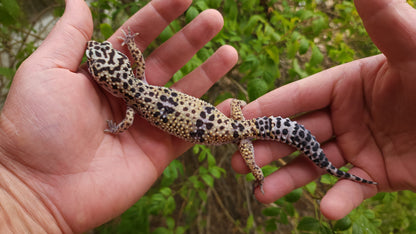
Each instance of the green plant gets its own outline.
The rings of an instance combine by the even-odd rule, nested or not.
[[[416,233],[415,205],[416,195],[408,191],[389,193],[381,193],[367,200],[343,219],[336,221],[327,220],[319,211],[319,202],[325,193],[337,180],[328,175],[292,192],[271,204],[259,204],[250,194],[252,175],[243,176],[237,175],[231,169],[229,157],[235,150],[234,146],[210,147],[195,145],[187,154],[172,162],[151,190],[121,216],[90,232],[97,233],[181,233],[208,232],[263,233],[273,232],[292,233]],[[336,65],[379,53],[376,47],[371,43],[351,0],[340,0],[328,1],[306,0],[281,1],[273,0],[195,0],[190,8],[180,17],[169,25],[144,53],[146,55],[177,32],[201,12],[210,8],[219,9],[224,16],[225,25],[221,33],[196,54],[190,62],[174,75],[168,86],[179,80],[203,62],[221,45],[230,44],[238,50],[240,58],[237,66],[212,88],[203,98],[216,104],[230,97],[251,101],[280,86]],[[16,0],[0,0],[0,22],[1,54],[9,57],[0,61],[1,88],[6,91],[1,94],[3,101],[9,85],[15,72],[24,59],[34,51],[51,27],[39,27],[37,23],[48,13],[52,13],[52,24],[63,11],[63,1],[55,1],[39,13],[30,13]],[[149,1],[117,0],[97,0],[90,3],[95,29],[93,37],[98,40],[107,38],[129,17]],[[265,175],[272,173],[285,164],[285,159],[263,168]],[[408,1],[414,7],[416,0]],[[300,155],[295,152],[289,159]]]

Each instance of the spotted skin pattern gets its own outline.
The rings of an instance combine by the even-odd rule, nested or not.
[[[108,126],[105,132],[116,134],[121,133],[129,128],[132,124],[136,113],[147,120],[153,125],[173,135],[192,143],[211,145],[234,143],[238,144],[241,155],[255,178],[254,188],[259,187],[263,193],[262,186],[265,178],[260,168],[255,162],[254,151],[252,140],[271,140],[281,142],[294,147],[303,153],[318,166],[325,169],[331,174],[337,177],[369,184],[377,184],[376,182],[370,181],[340,170],[333,166],[328,160],[318,142],[308,129],[296,122],[286,118],[270,116],[246,120],[243,115],[241,109],[246,103],[240,100],[232,100],[231,105],[231,118],[226,116],[212,105],[199,99],[169,88],[150,85],[145,80],[145,63],[143,55],[134,42],[134,37],[139,34],[132,34],[129,29],[124,35],[122,45],[126,45],[135,62],[136,67],[134,73],[128,57],[112,47],[111,43],[107,41],[103,42],[89,41],[87,45],[86,55],[88,59],[87,63],[89,71],[98,84],[113,95],[124,99],[127,104],[126,116],[118,125],[111,120],[107,120]]]

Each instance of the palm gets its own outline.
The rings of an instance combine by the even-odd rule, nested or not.
[[[416,32],[416,28],[413,23],[416,18],[416,12],[405,2],[382,0],[373,1],[363,0],[356,0],[356,4],[367,30],[375,43],[384,54],[359,60],[330,69],[273,91],[251,103],[244,109],[246,118],[250,118],[265,115],[278,115],[289,116],[305,112],[309,113],[297,119],[315,134],[319,141],[325,142],[323,148],[329,159],[339,167],[350,161],[355,167],[350,171],[354,174],[379,182],[378,186],[365,185],[345,180],[340,181],[326,194],[321,203],[321,209],[324,215],[332,219],[342,218],[365,199],[374,195],[379,191],[387,191],[416,188],[414,167],[416,160],[413,155],[415,150],[416,128],[413,122],[416,117],[416,92],[415,69],[414,65],[416,58],[415,41],[409,40]],[[305,185],[324,172],[302,157],[298,157],[293,162],[266,178],[264,187],[265,195],[257,194],[257,199],[266,203],[275,201],[295,188]],[[286,146],[271,143],[260,142],[256,144],[256,156],[261,166],[288,154],[292,149]],[[246,172],[240,160],[236,154],[233,159],[235,169],[240,172]]]
[[[122,120],[125,108],[125,104],[99,88],[90,78],[85,68],[77,71],[87,40],[83,35],[90,35],[92,28],[85,4],[81,1],[76,5],[85,13],[81,22],[85,32],[61,33],[66,30],[73,30],[68,25],[58,26],[44,44],[53,48],[44,46],[34,53],[20,68],[14,79],[8,98],[2,113],[2,124],[12,131],[7,135],[16,147],[10,147],[9,152],[13,157],[12,163],[21,167],[21,178],[25,178],[24,183],[32,185],[34,193],[43,195],[53,210],[57,209],[69,227],[76,231],[80,231],[96,226],[127,209],[147,191],[171,160],[188,148],[188,144],[151,126],[144,120],[137,118],[135,124],[126,132],[116,136],[104,133],[107,119]],[[150,83],[163,84],[207,42],[222,28],[222,18],[216,11],[207,11],[197,18],[182,31],[149,56],[146,74]],[[208,87],[230,69],[236,61],[236,52],[230,47],[221,47],[219,51],[193,72],[173,87],[196,96],[202,95]],[[166,19],[173,19],[184,11],[189,3],[185,2],[168,1],[162,4],[145,8],[134,17],[135,24],[127,22],[123,27],[140,28],[142,48],[156,37],[167,24]],[[153,19],[140,17],[156,10],[165,13],[164,19],[155,14]],[[62,40],[67,44],[59,45],[61,35],[74,35],[76,40]],[[110,39],[117,48],[122,49],[114,36]],[[63,17],[63,22],[73,20],[68,12],[67,18]],[[205,71],[213,66],[217,67],[215,72]],[[172,53],[171,48],[182,49]],[[48,57],[54,58],[52,63]],[[200,84],[192,86],[196,81]],[[149,20],[153,25],[148,25]]]

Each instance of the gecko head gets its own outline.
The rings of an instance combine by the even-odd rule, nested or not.
[[[126,83],[134,77],[133,72],[131,68],[130,62],[127,56],[121,52],[113,48],[111,43],[107,41],[102,42],[92,41],[87,42],[87,48],[85,53],[87,58],[87,63],[88,69],[91,75],[98,84],[106,90],[111,93],[115,96],[120,97],[124,97],[123,93],[126,87]]]

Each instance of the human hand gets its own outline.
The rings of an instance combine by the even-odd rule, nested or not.
[[[416,11],[404,1],[378,0],[355,0],[356,6],[367,30],[374,42],[383,53],[382,55],[362,59],[327,70],[275,90],[254,101],[245,107],[243,111],[246,118],[275,115],[290,116],[300,113],[309,112],[296,120],[310,129],[320,142],[325,142],[322,146],[329,160],[339,167],[349,162],[356,166],[350,170],[352,174],[378,182],[377,186],[358,183],[347,180],[340,180],[329,190],[321,202],[321,211],[328,219],[341,219],[365,199],[374,196],[377,192],[409,189],[416,191],[416,156],[416,127],[414,123],[416,118],[416,68],[415,64],[416,60]],[[273,202],[296,188],[305,185],[325,172],[304,157],[298,157],[292,162],[266,178],[264,184],[265,195],[256,190],[256,198],[263,203]],[[294,148],[272,142],[261,141],[255,143],[256,161],[261,167],[292,152]],[[232,159],[233,166],[237,172],[246,173],[247,169],[238,153]]]
[[[85,67],[78,69],[87,43],[92,34],[92,19],[87,5],[81,0],[67,0],[67,7],[64,15],[38,50],[23,63],[16,74],[7,99],[0,116],[0,180],[9,200],[0,200],[14,206],[6,215],[12,216],[16,210],[21,210],[21,220],[15,219],[14,223],[29,223],[29,228],[44,228],[49,233],[55,233],[60,230],[64,232],[81,232],[99,225],[120,214],[138,200],[150,187],[171,161],[185,151],[190,145],[151,126],[145,121],[139,118],[127,132],[117,136],[104,133],[107,119],[122,120],[126,106],[123,101],[102,90],[90,79]],[[219,32],[223,24],[222,16],[216,11],[209,10],[202,13],[183,29],[153,52],[146,60],[146,77],[150,84],[163,85],[206,43]],[[130,27],[132,31],[141,33],[136,38],[137,45],[143,50],[174,19],[184,12],[192,1],[188,0],[154,0],[147,5],[125,23],[122,28]],[[174,85],[173,88],[195,96],[200,96],[214,83],[233,67],[237,60],[236,50],[229,46],[222,47],[202,65]],[[116,49],[126,52],[117,37],[122,35],[119,29],[109,40]]]

